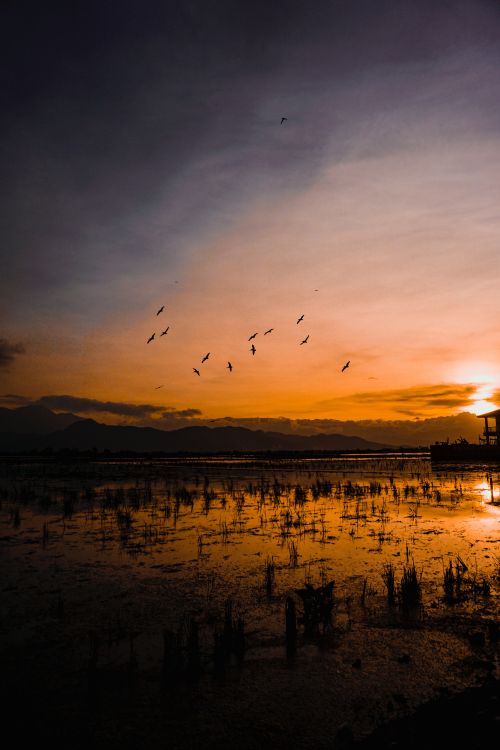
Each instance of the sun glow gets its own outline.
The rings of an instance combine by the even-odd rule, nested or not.
[[[494,390],[494,385],[491,383],[487,383],[477,388],[474,396],[474,400],[471,404],[470,409],[474,414],[479,415],[496,409],[497,407],[493,402],[489,400],[493,394]]]
[[[465,363],[456,368],[452,376],[454,381],[463,384],[469,384],[474,386],[475,390],[471,397],[470,404],[467,405],[467,410],[477,415],[489,412],[494,410],[498,407],[494,402],[490,400],[497,389],[500,380],[497,369],[486,363]]]
[[[494,410],[498,407],[490,401],[486,400],[478,400],[473,402],[467,409],[476,415],[480,415]]]

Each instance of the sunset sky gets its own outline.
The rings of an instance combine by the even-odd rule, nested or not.
[[[129,2],[70,2],[66,4],[10,2],[3,18],[1,181],[0,395],[4,406],[35,402],[112,421],[154,420],[166,426],[202,419],[286,416],[303,419],[405,419],[493,409],[500,404],[500,6],[492,0],[342,0]],[[249,350],[254,331],[255,357]]]

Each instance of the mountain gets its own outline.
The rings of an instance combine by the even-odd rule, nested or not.
[[[0,450],[7,451],[41,450],[49,448],[58,449],[128,451],[140,453],[149,452],[162,452],[166,453],[187,452],[193,453],[239,451],[306,451],[373,450],[391,447],[383,444],[367,441],[362,438],[335,434],[323,434],[312,436],[288,435],[275,432],[254,431],[238,427],[187,427],[171,431],[163,431],[148,427],[108,426],[89,419],[76,422],[63,429],[47,435],[22,435],[2,432],[0,436]]]
[[[463,412],[459,414],[421,419],[391,420],[381,419],[341,420],[329,418],[319,419],[290,419],[282,417],[276,418],[238,418],[226,417],[217,419],[217,426],[239,426],[254,430],[277,431],[281,433],[299,435],[337,434],[361,437],[369,441],[400,446],[427,446],[438,441],[454,440],[464,437],[470,442],[477,443],[479,434],[483,431],[484,423],[472,413]]]
[[[0,433],[28,434],[47,434],[64,429],[70,425],[80,420],[81,418],[69,413],[61,413],[57,414],[45,407],[36,405],[27,406],[11,409],[0,407]]]

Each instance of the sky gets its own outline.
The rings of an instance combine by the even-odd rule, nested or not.
[[[8,1],[2,23],[2,108],[0,233],[0,402],[9,405],[38,402],[111,421],[138,421],[168,426],[192,420],[278,418],[301,420],[420,419],[470,411],[478,413],[500,406],[500,249],[500,6],[492,0],[337,0],[127,2],[28,3]]]

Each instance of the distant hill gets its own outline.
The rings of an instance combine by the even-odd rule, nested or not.
[[[0,407],[0,433],[29,434],[47,434],[64,429],[70,425],[82,419],[74,414],[66,413],[55,413],[43,406],[33,405],[11,409]]]
[[[371,442],[358,437],[333,434],[321,434],[313,436],[287,435],[275,432],[254,431],[239,427],[187,427],[171,431],[164,431],[146,427],[120,426],[108,426],[89,419],[76,422],[63,429],[47,435],[33,434],[22,435],[4,432],[0,434],[0,450],[9,451],[41,450],[49,448],[58,449],[127,451],[140,452],[163,452],[167,453],[186,452],[264,451],[373,450],[391,447],[380,443]]]
[[[454,415],[417,419],[394,420],[372,419],[357,420],[317,419],[255,418],[236,419],[231,417],[217,419],[218,426],[241,426],[253,430],[278,431],[285,434],[303,435],[334,434],[361,437],[369,441],[399,446],[427,446],[438,441],[455,440],[462,437],[475,444],[484,427],[484,423],[473,414],[465,412]]]

